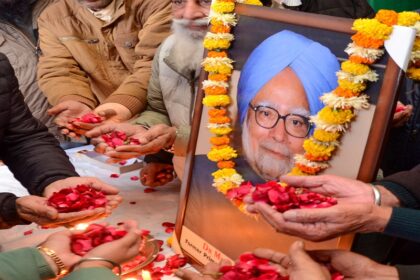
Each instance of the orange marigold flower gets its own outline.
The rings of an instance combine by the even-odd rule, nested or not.
[[[214,146],[224,145],[228,145],[230,142],[230,138],[228,136],[224,135],[224,136],[215,137],[211,137],[210,140],[211,144],[216,145]]]
[[[217,87],[209,87],[204,89],[205,94],[208,95],[223,95],[227,94],[227,88],[223,87],[219,87],[215,86]]]
[[[231,119],[229,117],[225,116],[218,116],[216,117],[210,117],[209,119],[209,123],[214,123],[219,124],[230,123],[231,121]]]
[[[359,93],[354,92],[348,89],[340,88],[342,87],[337,87],[334,91],[335,95],[342,97],[346,97],[347,98],[352,97],[359,96]]]
[[[350,61],[354,63],[364,64],[368,64],[369,65],[374,63],[374,60],[355,55],[351,55],[349,58]]]
[[[309,154],[310,153],[305,153],[304,156],[307,160],[314,161],[327,161],[331,158],[330,157],[326,155],[324,156],[317,156],[319,157]]]
[[[227,110],[224,108],[220,108],[222,109],[210,109],[208,112],[209,117],[218,117],[225,116],[227,114]]]
[[[297,163],[294,165],[301,170],[303,172],[307,174],[314,175],[318,173],[323,169],[319,167],[311,167]]]
[[[378,11],[375,17],[378,21],[389,26],[392,26],[398,23],[398,13],[392,10],[387,10],[383,9]]]
[[[217,163],[217,167],[220,169],[227,168],[233,168],[235,167],[235,163],[232,161],[220,161]]]
[[[217,150],[222,149],[229,147],[228,146],[228,145],[214,145],[213,144],[212,149],[214,148],[215,149],[219,149]]]
[[[228,75],[222,74],[209,74],[208,76],[208,80],[215,81],[220,81],[227,82],[228,80]]]
[[[361,47],[378,49],[382,47],[384,44],[384,40],[370,38],[364,35],[363,33],[357,32],[356,34],[351,37],[351,38],[357,45]]]
[[[230,33],[231,31],[231,27],[227,25],[211,25],[210,30],[210,32],[215,33]]]
[[[219,57],[227,57],[227,53],[224,51],[209,51],[207,55],[207,57],[212,57],[210,58]]]

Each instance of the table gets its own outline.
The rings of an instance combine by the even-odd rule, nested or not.
[[[180,180],[175,180],[165,186],[157,188],[157,192],[144,193],[145,187],[141,185],[140,181],[134,181],[130,180],[130,176],[139,176],[139,170],[121,174],[119,178],[110,178],[111,171],[99,168],[84,160],[75,153],[83,149],[93,149],[92,145],[71,149],[66,151],[77,171],[82,176],[94,176],[120,189],[120,193],[124,200],[118,208],[114,210],[111,216],[101,221],[104,221],[114,225],[123,220],[132,219],[138,221],[140,228],[151,230],[151,234],[157,239],[165,241],[171,236],[164,229],[161,224],[164,222],[175,222],[179,196]],[[42,229],[34,224],[23,226],[16,226],[10,229],[4,230],[0,230],[0,239],[1,251],[5,251],[18,248],[36,245],[43,241],[47,236],[60,229]],[[26,190],[14,178],[6,166],[0,166],[0,191],[13,191],[16,195],[21,196],[27,194]],[[163,254],[168,255],[174,254],[169,247],[165,244]],[[165,277],[165,279],[178,279],[175,277]],[[30,234],[24,235],[25,232]]]

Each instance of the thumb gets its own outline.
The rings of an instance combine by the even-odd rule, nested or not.
[[[105,109],[105,110],[97,112],[98,115],[105,118],[106,119],[110,118],[118,114],[117,113],[115,110],[111,109]]]
[[[64,103],[60,103],[56,105],[49,109],[47,112],[49,115],[56,115],[68,109],[67,105],[63,104]]]
[[[299,267],[299,266],[307,264],[309,262],[313,262],[313,261],[310,256],[306,253],[304,243],[301,241],[295,241],[291,246],[289,250],[289,254],[290,262],[295,266]]]

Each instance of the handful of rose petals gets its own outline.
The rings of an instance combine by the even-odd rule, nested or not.
[[[113,131],[113,132],[101,135],[102,138],[109,147],[115,148],[122,145],[139,145],[141,144],[139,140],[135,138],[130,137],[127,137],[126,133],[119,131]]]
[[[73,120],[72,122],[73,122],[92,123],[93,124],[101,123],[103,120],[103,118],[102,117],[97,115],[93,113],[88,113],[80,117]]]
[[[96,224],[90,224],[83,233],[73,234],[71,237],[71,248],[72,252],[80,256],[84,256],[88,252],[99,245],[119,239],[123,237],[127,234],[127,231],[118,229],[112,226],[107,226]]]
[[[326,208],[337,204],[337,200],[334,198],[315,193],[303,188],[296,188],[292,186],[283,186],[273,180],[265,183],[256,185],[255,187],[249,182],[242,183],[240,187],[235,189],[230,190],[227,194],[227,197],[231,199],[242,200],[247,195],[251,193],[252,200],[255,202],[264,202],[270,205],[279,212],[283,213],[284,212],[291,209],[306,208]]]
[[[48,205],[54,207],[60,213],[76,212],[84,210],[89,210],[101,207],[106,207],[107,199],[104,193],[93,188],[87,185],[82,184],[75,187],[65,188],[53,193],[51,197],[48,200]]]
[[[232,266],[222,266],[219,271],[223,275],[218,279],[223,280],[235,280],[239,279],[246,280],[246,279],[253,280],[287,280],[290,278],[287,276],[281,276],[278,272],[276,267],[270,264],[269,260],[257,257],[250,253],[245,253],[240,256],[238,261]]]

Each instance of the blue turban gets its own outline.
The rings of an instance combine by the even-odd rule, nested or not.
[[[261,88],[279,73],[287,67],[290,67],[298,77],[305,90],[311,115],[315,115],[323,106],[319,98],[323,94],[331,91],[337,87],[337,78],[335,74],[339,69],[339,64],[334,54],[326,47],[303,36],[289,31],[285,30],[271,36],[262,42],[251,54],[244,66],[241,72],[238,87],[238,112],[241,125],[245,118],[249,104]]]

